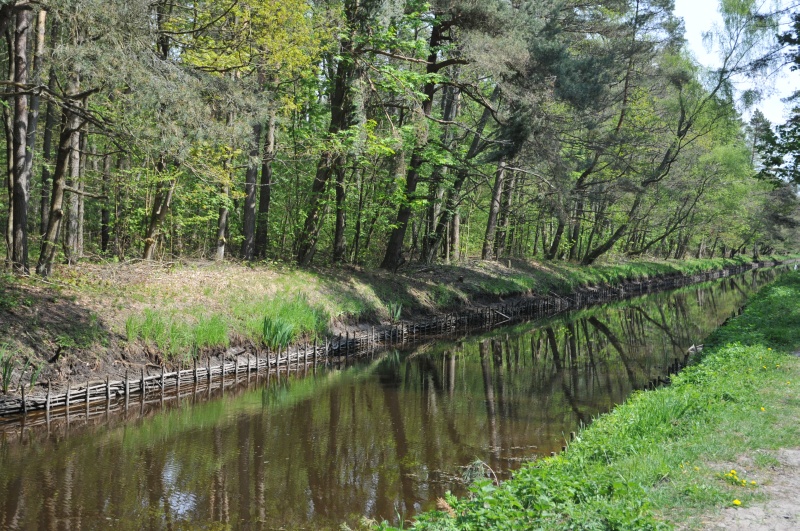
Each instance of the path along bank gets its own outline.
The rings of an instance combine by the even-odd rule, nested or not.
[[[675,377],[670,386],[634,394],[631,398],[581,431],[561,455],[532,462],[500,486],[487,479],[474,484],[469,497],[440,499],[439,510],[423,515],[412,525],[416,529],[668,529],[672,527],[706,529],[739,521],[747,522],[742,528],[789,529],[800,527],[798,504],[777,498],[797,495],[797,489],[786,492],[774,487],[779,482],[797,486],[800,468],[787,465],[786,455],[796,455],[800,442],[800,360],[796,353],[800,345],[800,272],[792,271],[765,288],[750,301],[743,314],[727,322],[710,337],[699,360]]]

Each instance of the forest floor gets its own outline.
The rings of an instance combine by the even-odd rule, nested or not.
[[[265,317],[289,325],[293,340],[389,324],[399,319],[410,319],[492,303],[523,295],[568,294],[581,287],[616,284],[655,277],[696,273],[749,262],[743,258],[664,262],[634,262],[586,267],[560,262],[509,261],[493,262],[476,260],[457,265],[410,266],[396,273],[346,266],[334,269],[301,269],[281,263],[242,264],[201,261],[112,263],[82,262],[75,266],[57,266],[49,279],[0,275],[0,377],[10,367],[6,380],[11,393],[23,382],[62,384],[68,380],[122,375],[127,370],[159,370],[162,364],[173,365],[187,362],[191,356],[222,356],[236,349],[263,345]]]
[[[460,529],[676,529],[800,530],[800,362],[800,272],[783,276],[753,297],[741,315],[732,319],[707,338],[702,354],[665,387],[636,393],[625,402],[580,431],[562,454],[533,461],[500,486],[487,479],[474,485],[470,497],[440,499],[439,510],[419,516],[412,528],[437,530]]]

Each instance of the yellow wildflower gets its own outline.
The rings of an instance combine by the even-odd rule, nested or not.
[[[741,501],[739,499],[736,499],[732,501],[734,506],[739,506],[741,505]]]

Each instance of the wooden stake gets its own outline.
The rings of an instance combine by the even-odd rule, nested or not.
[[[197,359],[195,356],[193,359],[193,379],[194,383],[197,383],[198,379],[197,368]]]
[[[85,409],[87,421],[87,423],[89,418],[90,400],[90,382],[87,378],[86,389],[86,400]]]
[[[313,349],[313,363],[315,367],[317,363],[317,338],[316,334],[314,338]]]
[[[21,386],[22,404],[23,417],[27,415],[27,407],[25,393],[25,387],[23,383]]]
[[[128,370],[126,370],[125,373],[124,395],[125,403],[125,410],[127,411],[128,408],[130,391],[129,386],[129,379]]]
[[[49,416],[51,405],[51,380],[48,379],[48,383],[46,401],[46,412],[49,418]]]
[[[69,424],[70,414],[71,389],[71,382],[68,378],[67,385],[66,398],[65,402],[66,410],[66,415],[67,421]]]

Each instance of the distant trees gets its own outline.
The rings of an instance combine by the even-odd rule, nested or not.
[[[40,275],[47,275],[56,261],[76,262],[86,255],[156,259],[185,256],[291,259],[300,264],[354,262],[395,270],[409,259],[430,262],[468,258],[541,257],[591,263],[608,255],[681,257],[793,248],[794,191],[752,178],[756,172],[777,182],[794,179],[797,127],[791,120],[775,133],[761,116],[744,128],[735,109],[731,79],[752,70],[763,40],[775,31],[768,17],[755,16],[749,2],[725,3],[725,26],[716,33],[722,67],[709,72],[692,63],[682,47],[681,27],[668,0],[618,0],[604,3],[532,1],[246,0],[183,2],[140,0],[47,1],[0,5],[0,28],[7,34],[2,85],[6,192],[1,199],[7,267],[26,274],[31,248]],[[796,28],[780,38],[790,48],[796,45]],[[777,216],[761,216],[767,204],[780,206]]]

